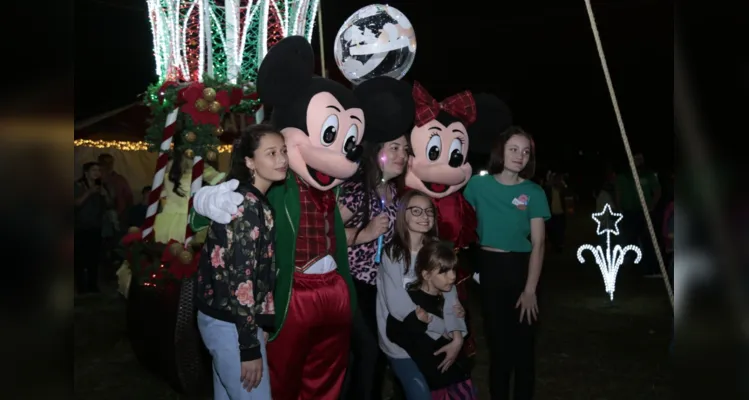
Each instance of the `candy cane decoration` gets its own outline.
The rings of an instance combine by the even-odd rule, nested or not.
[[[166,169],[169,159],[168,155],[176,129],[176,121],[180,108],[176,108],[168,114],[162,139],[160,146],[160,152],[157,160],[155,173],[152,184],[152,189],[149,195],[149,205],[146,214],[146,219],[141,229],[143,241],[153,237],[154,231],[153,227],[159,206],[161,192],[163,188],[164,181],[166,173]]]
[[[194,196],[202,187],[202,178],[204,167],[204,162],[202,157],[196,155],[193,161],[192,174],[192,179],[190,192],[190,196],[188,200],[188,212],[192,209]],[[186,249],[189,246],[194,237],[194,233],[190,227],[189,217],[186,226],[185,240],[184,245]]]

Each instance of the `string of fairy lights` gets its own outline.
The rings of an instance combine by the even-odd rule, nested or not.
[[[139,141],[135,142],[131,141],[105,140],[75,139],[74,142],[74,147],[83,147],[99,149],[111,149],[123,151],[148,151],[148,143],[144,141]],[[230,153],[233,145],[226,144],[217,146],[218,153]]]

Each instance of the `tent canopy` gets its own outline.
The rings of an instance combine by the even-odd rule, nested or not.
[[[138,141],[143,140],[146,131],[149,125],[150,113],[149,108],[139,102],[136,102],[85,120],[75,124],[75,128],[74,139],[81,139],[122,140],[133,141]],[[101,137],[103,134],[108,136]]]

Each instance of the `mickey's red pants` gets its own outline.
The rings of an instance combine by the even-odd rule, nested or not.
[[[335,271],[324,274],[304,274],[295,272],[290,301],[285,321],[277,338],[267,345],[267,351],[273,400],[338,400],[348,361],[352,313],[348,287],[343,278]]]

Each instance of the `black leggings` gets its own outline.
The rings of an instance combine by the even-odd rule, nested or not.
[[[342,392],[341,399],[348,400],[379,400],[383,397],[381,391],[387,362],[379,347],[376,314],[376,305],[377,287],[354,279],[354,283],[357,293],[358,310],[352,322],[351,355],[347,374]]]
[[[531,326],[527,322],[519,323],[520,309],[515,306],[526,284],[530,253],[505,253],[480,250],[479,259],[481,268],[480,277],[480,289],[485,335],[490,355],[490,394],[492,400],[502,400],[509,399],[510,380],[514,370],[514,400],[533,399],[535,379],[535,335],[537,320]]]
[[[102,244],[101,229],[90,229],[84,230],[75,230],[74,243],[74,269],[76,292],[81,293],[94,292],[98,290],[98,276],[99,264],[101,260],[101,250]]]

